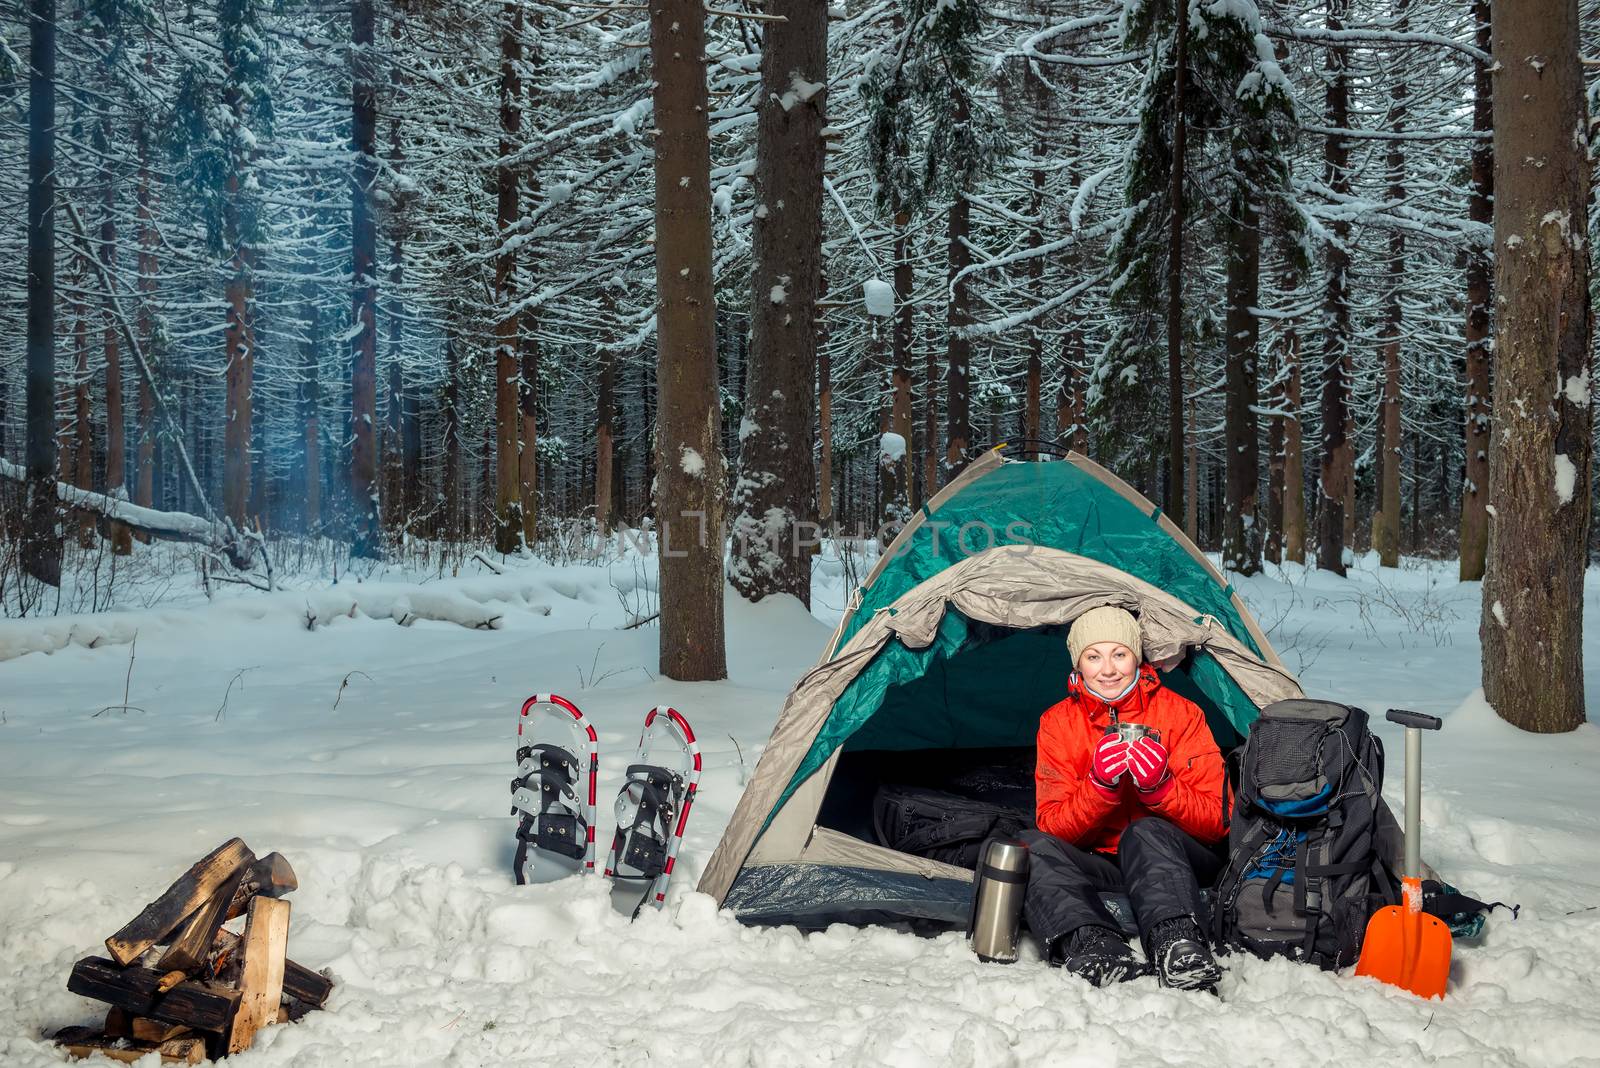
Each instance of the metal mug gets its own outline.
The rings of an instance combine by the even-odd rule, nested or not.
[[[1115,733],[1125,742],[1131,743],[1143,737],[1150,737],[1158,743],[1161,739],[1160,731],[1141,723],[1118,721],[1108,726],[1104,733],[1108,735]]]

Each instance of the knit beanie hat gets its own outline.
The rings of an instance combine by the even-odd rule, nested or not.
[[[1109,605],[1094,608],[1080,616],[1071,626],[1067,641],[1074,671],[1083,652],[1092,645],[1104,642],[1115,642],[1127,646],[1133,653],[1137,662],[1143,660],[1141,633],[1136,619],[1125,609]]]

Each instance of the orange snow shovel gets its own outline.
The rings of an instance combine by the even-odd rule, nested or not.
[[[1380,909],[1370,918],[1355,974],[1370,976],[1425,998],[1445,996],[1452,955],[1452,937],[1448,925],[1438,918],[1422,911],[1420,841],[1421,729],[1438,730],[1442,723],[1437,717],[1391,708],[1385,718],[1406,727],[1405,764],[1405,816],[1403,904]]]

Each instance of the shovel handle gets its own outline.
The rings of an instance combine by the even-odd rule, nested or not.
[[[1442,727],[1442,721],[1437,717],[1412,711],[1397,709],[1389,709],[1386,714],[1386,720],[1410,728],[1433,730],[1437,731]]]

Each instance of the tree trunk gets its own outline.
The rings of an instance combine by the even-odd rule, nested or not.
[[[1304,565],[1307,525],[1304,478],[1303,428],[1300,416],[1302,397],[1301,340],[1295,320],[1290,319],[1285,325],[1280,341],[1280,360],[1282,364],[1282,408],[1286,413],[1282,420],[1283,477],[1282,482],[1283,512],[1282,524],[1284,560]],[[1292,300],[1296,299],[1300,283],[1297,271],[1292,266],[1285,271],[1282,290]]]
[[[640,361],[641,381],[641,406],[643,415],[640,439],[646,443],[643,453],[643,476],[641,486],[641,517],[655,514],[654,501],[656,482],[656,458],[655,437],[658,428],[656,415],[657,399],[657,384],[655,380],[659,372],[660,345],[658,340],[655,361]]]
[[[615,399],[614,393],[616,349],[607,341],[601,344],[598,352],[600,364],[596,412],[595,515],[596,527],[602,535],[609,535],[611,528],[615,463],[614,426]]]
[[[462,370],[454,331],[448,331],[445,338],[445,376],[442,401],[442,427],[443,467],[438,499],[442,510],[441,527],[448,539],[458,539],[462,536],[461,505],[466,489],[463,483],[461,452],[462,435],[460,405],[460,377]]]
[[[402,362],[398,354],[399,321],[392,302],[386,301],[385,313],[389,316],[390,347],[383,419],[384,432],[379,451],[381,517],[396,531],[404,530],[410,510],[405,499],[407,482],[402,464],[400,443],[403,432],[405,381]],[[390,280],[394,279],[394,270],[390,271]]]
[[[1188,512],[1194,505],[1192,489],[1185,500],[1185,489],[1192,487],[1192,479],[1185,476],[1186,464],[1184,377],[1182,350],[1182,288],[1185,166],[1186,158],[1186,103],[1188,20],[1186,0],[1174,0],[1174,20],[1176,24],[1175,76],[1172,102],[1173,118],[1172,154],[1169,195],[1170,209],[1166,329],[1169,397],[1168,450],[1169,473],[1165,509],[1174,522],[1184,527],[1193,536],[1195,525]]]
[[[908,502],[913,509],[922,504],[916,489],[917,452],[914,446],[914,417],[911,411],[913,342],[914,338],[914,309],[912,303],[912,293],[914,285],[914,268],[909,255],[908,229],[911,219],[909,212],[903,208],[894,214],[895,233],[894,254],[895,258],[893,282],[895,297],[895,319],[893,337],[893,350],[896,380],[896,403],[898,411],[900,376],[904,377],[907,396],[903,428],[896,418],[896,432],[903,434],[907,445],[903,466],[903,477]]]
[[[925,364],[925,393],[923,411],[923,506],[939,490],[938,419],[938,360],[936,339],[930,336],[926,339]]]
[[[321,333],[321,318],[317,300],[317,286],[309,278],[302,286],[303,313],[306,317],[306,334],[301,351],[302,374],[300,416],[303,427],[304,497],[304,529],[308,536],[317,537],[322,521],[322,492],[320,434],[320,393],[319,372]]]
[[[540,351],[537,337],[535,316],[530,312],[519,317],[519,368],[517,378],[517,397],[520,418],[518,428],[518,500],[522,525],[521,534],[524,544],[533,545],[537,540],[539,474],[537,418]]]
[[[971,264],[971,253],[965,242],[970,232],[970,205],[963,192],[957,191],[948,212],[948,283],[951,294],[947,315],[946,419],[947,423],[944,482],[954,477],[965,466],[972,441],[970,421],[970,366],[971,342],[962,331],[972,323],[967,279],[957,281],[958,273]],[[957,109],[957,124],[965,122],[967,111],[963,96]]]
[[[225,342],[226,364],[226,401],[224,443],[224,510],[226,517],[240,529],[245,529],[251,481],[250,452],[252,421],[253,362],[247,323],[252,286],[238,225],[239,176],[235,172],[227,179],[227,201],[224,208],[227,246],[231,249],[230,273],[225,289],[226,313]]]
[[[1400,506],[1401,436],[1401,344],[1403,321],[1401,293],[1405,285],[1405,231],[1395,228],[1389,235],[1387,292],[1382,317],[1382,338],[1380,348],[1383,369],[1378,426],[1378,499],[1373,518],[1372,547],[1378,552],[1381,566],[1399,567],[1401,521]],[[1404,143],[1399,137],[1389,142],[1386,162],[1389,179],[1387,198],[1392,203],[1404,203],[1406,197]],[[1396,135],[1404,134],[1408,89],[1405,80],[1396,80],[1391,90],[1391,128]],[[1402,33],[1408,29],[1407,0],[1397,0],[1395,30]]]
[[[835,518],[833,500],[833,448],[831,358],[825,345],[818,345],[817,387],[818,393],[819,473],[818,502],[817,511],[819,522],[826,530],[831,530]]]
[[[156,372],[162,352],[158,352],[153,308],[157,287],[156,277],[158,266],[156,251],[159,239],[155,225],[151,199],[150,138],[145,118],[136,121],[136,137],[139,167],[136,199],[139,234],[138,283],[139,303],[137,329],[152,373]],[[155,451],[157,440],[154,387],[147,375],[139,377],[139,444],[134,502],[143,507],[153,507],[156,480]],[[146,77],[152,76],[154,68],[153,51],[146,51],[144,66]]]
[[[265,434],[268,418],[268,406],[271,402],[271,393],[264,392],[260,398],[252,397],[252,433],[250,451],[252,467],[251,492],[248,509],[252,524],[258,526],[270,526],[271,487],[268,479],[267,452],[265,445]],[[252,325],[250,330],[252,352],[254,348]]]
[[[661,612],[660,665],[663,675],[681,682],[726,678],[723,602],[722,531],[725,477],[719,439],[720,410],[716,372],[708,108],[705,63],[705,7],[696,0],[654,0],[650,5],[650,46],[654,72],[656,260],[659,407],[657,433],[658,525],[662,550],[659,585]],[[804,378],[803,397],[809,401],[811,376]]]
[[[62,549],[58,525],[61,512],[56,491],[54,306],[55,292],[55,0],[29,0],[30,29],[28,193],[26,409],[27,431],[25,462],[28,484],[20,562],[26,574],[50,586],[60,586]]]
[[[93,477],[94,444],[91,391],[92,376],[90,370],[87,308],[76,298],[73,303],[76,362],[73,393],[75,414],[72,482],[78,489],[94,490]],[[80,547],[91,548],[95,542],[97,520],[92,514],[85,512],[77,515],[78,539]]]
[[[1226,568],[1249,576],[1261,571],[1261,538],[1258,511],[1259,457],[1258,392],[1259,322],[1253,310],[1259,303],[1260,234],[1257,214],[1250,190],[1240,189],[1235,197],[1235,221],[1228,224],[1229,241],[1227,275],[1225,439],[1226,445],[1226,499],[1223,528],[1223,562]]]
[[[106,492],[112,497],[125,498],[127,494],[125,411],[123,401],[123,382],[119,333],[111,293],[104,294],[103,321],[103,352],[106,370]],[[114,271],[117,241],[115,179],[111,166],[107,162],[101,169],[103,216],[100,231],[99,257],[108,277]],[[115,555],[129,555],[132,551],[132,531],[124,524],[113,520],[108,522],[108,532]],[[111,144],[110,121],[102,118],[100,134],[104,144]]]
[[[1032,168],[1029,207],[1030,222],[1026,247],[1036,255],[1029,261],[1029,276],[1034,299],[1042,303],[1047,297],[1045,290],[1045,256],[1037,254],[1044,242],[1044,202],[1047,177],[1045,165],[1050,156],[1050,146],[1043,135],[1048,99],[1048,90],[1030,62],[1026,75],[1036,134],[1033,147],[1034,164]],[[1034,322],[1028,330],[1028,360],[1025,392],[1023,437],[1031,441],[1041,440],[1041,395],[1044,348],[1044,323]],[[1039,453],[1030,451],[1027,457],[1037,460]]]
[[[421,400],[419,396],[419,382],[403,375],[402,414],[402,457],[400,465],[405,477],[407,485],[402,495],[411,514],[425,513],[431,510],[431,504],[423,496]]]
[[[1347,436],[1348,414],[1346,374],[1350,329],[1348,240],[1351,226],[1347,219],[1336,219],[1328,224],[1333,240],[1326,243],[1327,277],[1324,302],[1323,376],[1321,397],[1322,447],[1319,482],[1318,533],[1318,567],[1344,576],[1346,497],[1353,469],[1352,448]],[[1349,123],[1349,90],[1347,55],[1342,45],[1331,45],[1326,52],[1326,120],[1329,127],[1343,130]],[[1336,195],[1349,195],[1348,144],[1336,133],[1325,137],[1325,180]],[[1326,27],[1331,32],[1341,32],[1347,0],[1329,0]]]
[[[514,308],[519,296],[517,255],[513,241],[519,218],[519,178],[516,166],[506,161],[520,146],[521,101],[520,66],[523,16],[521,0],[509,0],[503,5],[500,44],[499,114],[501,134],[499,144],[500,163],[496,166],[498,250],[495,259],[495,306],[496,310],[494,362],[495,432],[495,548],[503,554],[517,551],[523,532],[521,510],[520,448],[519,444],[521,425],[519,346],[519,318]]]
[[[1502,718],[1526,731],[1572,731],[1585,720],[1582,652],[1584,589],[1590,514],[1592,443],[1589,272],[1587,209],[1590,175],[1585,130],[1584,84],[1579,59],[1579,19],[1574,0],[1530,0],[1514,18],[1497,18],[1493,28],[1494,55],[1501,56],[1494,95],[1496,322],[1493,408],[1496,436],[1490,455],[1489,495],[1492,506],[1481,626],[1484,694]]]
[[[383,555],[379,511],[376,380],[377,327],[376,322],[377,285],[375,196],[377,192],[375,30],[373,0],[354,0],[352,7],[352,126],[355,154],[352,177],[352,251],[353,255],[352,324],[357,332],[352,341],[351,384],[352,388],[350,486],[353,526],[352,555],[375,559]]]
[[[389,382],[385,411],[386,435],[380,450],[380,465],[383,471],[382,515],[396,529],[407,530],[418,504],[415,493],[417,471],[408,465],[406,453],[408,384],[404,363],[404,323],[402,315],[401,294],[404,279],[405,245],[409,199],[403,192],[391,193],[388,224],[390,233],[391,258],[384,312],[388,320],[388,344]],[[390,124],[389,166],[392,174],[403,175],[405,166],[400,119],[397,111]],[[391,73],[391,87],[397,96],[400,86],[400,66],[395,64]]]
[[[518,488],[523,544],[532,545],[537,541],[540,510],[540,465],[538,451],[538,413],[540,405],[540,368],[541,352],[538,334],[538,312],[530,308],[521,313],[518,320],[519,351],[518,400],[520,415],[518,434],[519,459]],[[525,57],[526,64],[536,73],[527,86],[529,111],[536,112],[540,101],[536,98],[538,65],[541,57],[539,47],[543,30],[539,6],[530,6],[527,15],[530,46]],[[512,268],[521,274],[517,288],[519,292],[532,292],[537,282],[522,262]],[[530,206],[537,203],[539,192],[538,177],[530,164],[525,164]],[[570,512],[570,502],[558,501],[555,507]],[[563,470],[560,484],[569,484]]]
[[[1278,414],[1268,419],[1267,453],[1268,457],[1268,479],[1267,527],[1264,543],[1264,559],[1280,566],[1284,559],[1284,428],[1285,418]],[[1283,410],[1284,384],[1281,367],[1271,387],[1269,406],[1276,411]]]
[[[1492,354],[1489,345],[1491,319],[1493,267],[1487,240],[1472,242],[1467,249],[1466,280],[1467,295],[1466,348],[1465,463],[1460,522],[1460,580],[1470,581],[1484,578],[1489,517],[1485,507],[1488,498],[1491,415],[1490,407]],[[1495,157],[1493,140],[1486,138],[1474,142],[1471,159],[1472,188],[1468,203],[1469,219],[1488,227],[1494,220]],[[1495,126],[1490,64],[1478,63],[1474,69],[1474,133],[1490,134]],[[1477,47],[1488,52],[1492,47],[1491,0],[1472,0]]]
[[[1185,480],[1184,497],[1187,507],[1183,515],[1183,527],[1189,540],[1198,544],[1199,533],[1198,528],[1199,509],[1196,430],[1197,420],[1195,399],[1189,398],[1186,404],[1187,415],[1185,441],[1185,463],[1181,469]]]
[[[814,475],[811,447],[821,255],[826,85],[827,6],[808,0],[767,0],[766,14],[785,20],[763,22],[761,105],[757,108],[756,205],[752,242],[751,343],[740,444],[740,472],[734,493],[730,582],[745,598],[755,601],[775,592],[789,593],[810,606],[811,553],[802,551],[798,526],[812,515]]]

